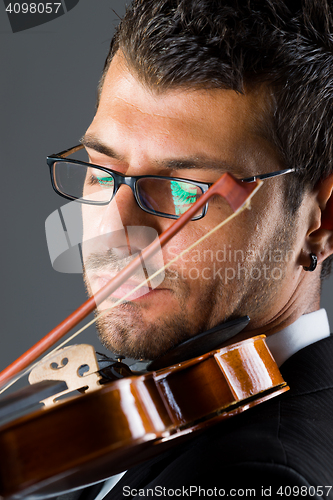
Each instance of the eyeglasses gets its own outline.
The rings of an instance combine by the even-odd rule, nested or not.
[[[52,185],[54,190],[66,199],[75,200],[81,203],[95,205],[107,205],[113,198],[122,184],[130,187],[134,195],[136,202],[141,209],[149,214],[172,219],[177,219],[194,204],[199,197],[208,190],[212,183],[204,183],[180,178],[148,175],[140,176],[126,176],[115,171],[83,161],[66,158],[72,154],[83,149],[83,145],[79,145],[54,155],[47,156],[47,164],[49,165]],[[293,168],[245,178],[240,180],[249,183],[260,179],[262,180],[294,172]],[[207,203],[192,220],[198,220],[206,215],[208,207]]]

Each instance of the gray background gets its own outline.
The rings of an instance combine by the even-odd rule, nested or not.
[[[86,298],[80,275],[62,274],[53,270],[49,258],[45,235],[45,220],[53,211],[67,203],[53,192],[45,159],[48,154],[56,153],[77,144],[93,117],[95,109],[96,90],[114,29],[125,9],[123,0],[81,0],[77,6],[65,15],[39,27],[13,34],[2,1],[0,5],[0,82],[1,86],[0,113],[1,177],[1,326],[0,369],[4,368],[48,332],[81,304]],[[92,328],[77,341],[94,343],[99,350],[103,350]]]
[[[74,145],[83,134],[94,114],[96,89],[113,31],[118,21],[116,13],[121,16],[124,11],[124,0],[80,0],[79,4],[67,14],[42,26],[18,33],[12,34],[2,1],[0,5],[0,62],[1,108],[0,112],[1,176],[1,324],[0,370],[4,368],[69,314],[86,299],[80,275],[59,274],[53,270],[49,258],[45,238],[44,224],[48,215],[64,203],[51,189],[45,157]],[[326,307],[333,325],[332,297],[333,277],[324,283],[322,305]],[[80,341],[93,343],[101,350],[92,328]]]

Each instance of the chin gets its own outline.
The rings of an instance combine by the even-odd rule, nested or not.
[[[132,303],[127,303],[119,306],[109,314],[101,316],[96,322],[99,339],[106,348],[115,354],[135,359],[152,360],[164,354],[172,348],[199,332],[193,330],[193,325],[186,322],[184,313],[177,315],[165,315],[157,318],[152,321],[145,321],[141,310]]]

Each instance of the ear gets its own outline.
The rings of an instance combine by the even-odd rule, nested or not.
[[[333,253],[333,174],[332,174],[324,180],[319,182],[314,191],[316,203],[319,210],[320,218],[317,223],[312,229],[310,227],[307,237],[307,242],[311,252],[317,255],[318,261],[320,263]]]
[[[323,203],[322,217],[322,221],[321,228],[326,229],[332,231],[333,229],[333,173],[328,178],[321,182],[319,187],[319,191],[318,193],[321,198],[321,202]]]

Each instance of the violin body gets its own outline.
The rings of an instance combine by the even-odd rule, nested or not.
[[[7,500],[44,499],[78,487],[100,481],[158,454],[224,419],[235,415],[288,389],[267,347],[263,336],[258,336],[158,371],[113,381],[89,393],[76,396],[56,404],[51,408],[41,409],[7,424],[0,428],[0,449],[2,458],[0,468],[0,495]]]

